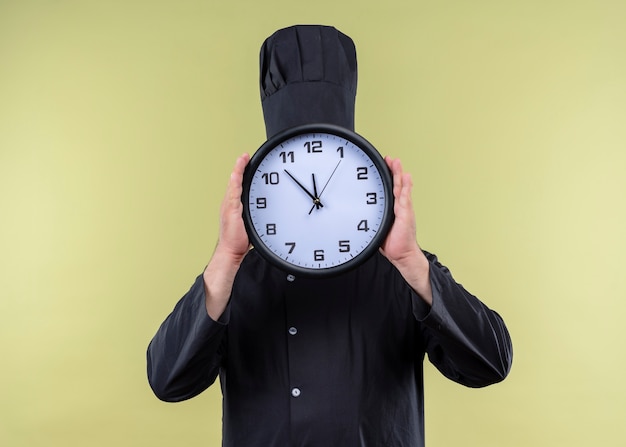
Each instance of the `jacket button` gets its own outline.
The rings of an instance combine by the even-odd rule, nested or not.
[[[294,397],[299,397],[301,393],[301,390],[299,388],[295,387],[291,390],[291,395]]]
[[[290,327],[288,331],[290,335],[296,335],[298,331],[297,332],[297,328],[293,327]]]

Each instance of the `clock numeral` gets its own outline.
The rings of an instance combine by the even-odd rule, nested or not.
[[[288,159],[290,163],[294,163],[294,157],[295,159],[294,152],[292,151],[288,152],[282,152],[278,155],[282,158],[282,162],[286,164]]]
[[[285,245],[289,247],[290,247],[288,254],[290,254],[294,251],[296,244],[295,242],[286,242]]]
[[[370,228],[369,228],[367,220],[363,219],[365,220],[361,220],[357,226],[357,230],[361,231],[365,231],[365,232],[369,231]]]
[[[272,172],[270,173],[265,173],[261,175],[261,176],[265,182],[266,186],[268,184],[275,185],[279,184],[279,176],[278,172]]]
[[[367,180],[368,178],[368,171],[367,167],[357,167],[357,180]]]
[[[267,225],[266,223],[266,234],[269,235],[275,235],[277,234],[276,229],[276,224],[272,223],[268,223]]]
[[[266,198],[262,197],[258,197],[257,199],[256,197],[256,205],[257,209],[264,209],[267,207],[267,203]]]
[[[324,261],[324,250],[314,250],[314,260],[317,261]]]
[[[377,204],[377,194],[375,193],[366,193],[366,195],[367,199],[366,204],[370,205],[374,205]]]
[[[340,158],[344,158],[344,148],[345,147],[341,146],[337,148],[337,152],[339,152],[340,156]]]
[[[350,241],[348,240],[341,240],[338,242],[339,248],[339,252],[346,253],[346,252],[350,252]]]
[[[322,141],[318,140],[313,141],[309,142],[308,141],[304,143],[304,147],[306,147],[307,151],[307,153],[321,153],[322,151]]]

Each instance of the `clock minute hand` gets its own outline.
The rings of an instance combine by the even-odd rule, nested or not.
[[[313,201],[315,205],[314,206],[324,207],[322,206],[324,205],[320,202],[319,198],[314,195],[295,178],[290,172],[285,169],[284,172],[291,177],[294,181]]]

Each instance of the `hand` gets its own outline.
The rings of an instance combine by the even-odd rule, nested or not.
[[[399,159],[394,160],[389,157],[384,158],[393,175],[393,187],[395,220],[386,238],[381,247],[381,251],[398,270],[409,284],[428,304],[432,304],[432,294],[429,276],[429,263],[418,244],[416,237],[416,221],[411,196],[413,183],[410,174],[403,172],[402,165]]]
[[[226,193],[220,208],[220,222],[219,239],[214,253],[203,274],[205,289],[205,304],[208,315],[214,320],[218,320],[224,311],[228,302],[235,276],[244,257],[248,252],[250,245],[242,217],[243,206],[241,202],[243,175],[246,166],[250,159],[249,154],[244,154],[237,159],[229,180]]]
[[[246,166],[250,159],[249,154],[244,154],[237,159],[229,180],[226,193],[221,205],[220,212],[220,230],[217,250],[224,254],[232,256],[234,260],[241,260],[245,255],[249,248],[249,240],[244,225],[242,216],[243,206],[241,202],[243,175]]]
[[[381,247],[383,253],[392,263],[399,262],[408,257],[413,256],[415,252],[420,251],[416,238],[416,228],[415,217],[411,199],[412,181],[410,174],[403,172],[400,159],[393,160],[389,157],[385,157],[385,160],[392,173],[393,179],[394,211],[395,219],[386,239]]]

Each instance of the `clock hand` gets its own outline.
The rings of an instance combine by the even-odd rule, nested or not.
[[[315,178],[315,174],[313,173],[312,172],[313,187],[314,191],[314,195],[316,198],[314,201],[315,205],[314,205],[318,210],[322,205],[319,199],[319,194],[318,196]]]
[[[313,206],[310,210],[308,214],[310,215],[315,208],[319,209],[319,208],[323,206],[320,201],[319,198],[317,191],[316,183],[315,179],[315,175],[316,174],[312,173],[312,177],[313,183],[314,194],[316,198],[314,201],[314,205]]]
[[[330,176],[319,195],[321,198],[321,196],[325,190],[333,176],[337,170],[338,167],[342,160],[340,159],[336,166],[332,172]]]
[[[342,160],[340,159],[339,161],[332,172],[319,195],[318,200],[319,202],[319,199],[325,190],[340,164]],[[309,214],[311,214],[311,213],[315,207],[315,206],[310,209]],[[314,182],[314,189],[315,187],[315,180]],[[320,206],[323,206],[321,203],[320,204]]]
[[[285,169],[284,172],[288,174],[301,189],[312,199],[315,204],[314,207],[318,205],[320,206],[318,207],[323,207],[323,205],[319,200],[319,198],[318,198],[308,191],[307,188],[302,185],[290,172]]]

